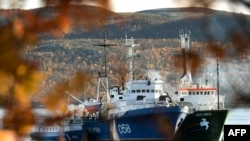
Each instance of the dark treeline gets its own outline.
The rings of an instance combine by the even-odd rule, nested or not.
[[[67,39],[86,38],[102,38],[102,32],[106,32],[109,39],[119,39],[123,37],[125,33],[135,38],[154,39],[169,38],[171,39],[178,38],[180,29],[189,29],[193,34],[191,39],[198,41],[220,41],[227,42],[230,38],[230,32],[243,32],[249,29],[250,16],[239,13],[234,13],[212,10],[204,8],[189,8],[167,9],[163,9],[144,11],[133,13],[114,13],[100,8],[89,6],[81,6],[71,5],[69,15],[73,20],[73,25],[72,29],[69,33],[65,34],[63,38]],[[57,14],[53,7],[46,7],[32,10],[30,11],[37,13],[41,17],[45,19]],[[22,12],[29,12],[29,10],[25,11],[15,10],[0,10],[0,22],[2,23],[7,22],[5,18],[8,15],[18,16]],[[90,23],[86,23],[87,19],[78,17],[82,13],[85,18],[87,14],[90,18],[101,16],[97,13],[105,13],[101,11],[105,11],[106,15],[105,19],[100,20],[100,19],[95,20]],[[47,34],[42,36],[43,39],[50,39],[55,37]]]

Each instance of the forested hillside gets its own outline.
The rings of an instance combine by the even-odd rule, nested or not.
[[[48,88],[52,87],[56,83],[60,82],[60,80],[69,78],[78,71],[84,71],[91,75],[91,80],[86,87],[85,91],[80,94],[82,97],[94,97],[96,93],[97,83],[97,72],[104,70],[104,55],[103,48],[93,45],[103,43],[103,31],[107,36],[107,43],[112,43],[117,45],[107,49],[107,63],[110,85],[116,85],[121,84],[122,78],[126,77],[127,72],[126,49],[124,46],[124,38],[126,33],[129,37],[135,38],[136,44],[141,44],[137,49],[140,55],[139,58],[134,59],[135,74],[139,76],[149,69],[160,70],[163,78],[166,83],[166,91],[173,94],[178,86],[178,82],[182,73],[182,64],[179,31],[183,29],[191,32],[190,52],[196,54],[194,58],[196,65],[193,69],[193,73],[194,81],[205,82],[205,79],[209,79],[214,85],[216,74],[216,53],[212,52],[213,47],[221,47],[214,49],[219,49],[223,51],[223,57],[220,57],[220,80],[221,92],[231,96],[240,92],[245,95],[249,90],[247,87],[250,81],[249,64],[250,60],[249,49],[250,16],[246,15],[219,11],[201,8],[160,9],[156,10],[143,11],[135,13],[113,13],[109,11],[95,7],[89,6],[79,6],[71,5],[69,15],[73,20],[71,30],[59,37],[55,37],[49,34],[42,34],[39,44],[31,47],[24,52],[24,56],[28,59],[37,61],[40,69],[47,77],[41,84],[41,89],[36,96],[43,96]],[[3,24],[7,22],[6,15],[21,16],[30,11],[12,10],[0,10],[0,22]],[[52,7],[31,10],[45,19],[55,14]],[[86,17],[97,17],[89,23]],[[79,17],[80,13],[85,14],[84,18]]]
[[[42,84],[42,88],[38,95],[42,96],[46,93],[46,89],[48,89],[60,81],[60,80],[69,78],[73,76],[73,74],[80,70],[86,72],[91,76],[91,80],[82,94],[79,94],[83,97],[95,97],[97,86],[97,73],[104,70],[104,57],[103,48],[93,45],[104,41],[100,39],[72,39],[68,40],[64,39],[55,40],[46,40],[37,46],[39,47],[32,48],[25,53],[25,56],[40,63],[40,70],[46,74],[47,78]],[[159,70],[162,77],[166,83],[166,90],[173,95],[178,86],[178,83],[183,72],[182,65],[183,67],[182,57],[179,39],[137,39],[136,43],[141,44],[137,49],[140,55],[140,57],[134,59],[134,70],[136,78],[138,78],[148,70],[155,70],[157,73]],[[250,75],[249,71],[250,67],[249,64],[250,56],[246,55],[238,56],[238,57],[220,60],[220,87],[221,93],[227,93],[227,95],[232,95],[239,90],[248,91],[247,85],[249,85]],[[124,46],[124,40],[107,40],[111,43],[117,44],[118,45],[107,49],[107,64],[109,80],[109,85],[121,85],[123,78],[126,78],[128,68],[126,54],[126,49]],[[198,66],[193,69],[193,74],[192,74],[194,82],[198,82],[203,83],[207,80],[214,85],[217,83],[216,78],[216,57],[206,51],[205,47],[209,43],[201,42],[196,42],[192,41],[190,45],[190,51],[195,52],[199,56],[198,60],[199,60]],[[224,45],[225,48],[230,45]]]

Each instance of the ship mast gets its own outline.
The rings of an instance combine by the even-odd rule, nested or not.
[[[179,35],[181,39],[181,45],[183,56],[183,67],[184,71],[182,76],[181,79],[181,83],[182,87],[187,87],[192,85],[191,70],[190,66],[188,66],[187,59],[186,50],[189,49],[189,45],[191,32],[189,30],[188,34],[187,31],[185,32],[182,30],[180,30],[179,33]]]
[[[107,102],[110,102],[110,98],[108,92],[108,83],[107,68],[107,53],[106,49],[107,47],[116,46],[115,44],[107,44],[106,41],[106,34],[104,31],[104,43],[102,44],[98,44],[93,46],[98,46],[103,47],[104,50],[103,54],[104,52],[104,72],[100,71],[102,72],[98,72],[98,83],[97,92],[97,96],[96,100],[99,100],[100,87],[101,83],[103,87],[106,91]]]
[[[129,39],[128,40],[127,35],[125,35],[125,46],[128,50],[127,54],[128,62],[129,73],[128,76],[128,81],[130,81],[134,79],[133,76],[133,58],[135,57],[139,57],[140,55],[136,52],[134,50],[135,47],[139,46],[139,44],[134,44],[134,40],[133,38]]]
[[[217,96],[218,100],[217,98],[218,106],[218,111],[220,109],[219,102],[220,101],[219,98],[219,66],[218,55],[217,57]]]

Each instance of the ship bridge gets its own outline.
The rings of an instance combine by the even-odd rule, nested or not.
[[[164,91],[163,86],[164,82],[161,80],[157,80],[137,80],[129,81],[126,85],[123,91],[121,88],[117,86],[115,87],[110,88],[111,100],[111,101],[116,102],[114,101],[124,100],[128,102],[141,101],[143,101],[147,103],[155,103],[157,98],[158,101],[162,95],[166,95],[166,93]]]
[[[145,96],[144,100],[151,100],[158,99],[159,97],[163,92],[163,81],[161,80],[153,80],[155,81],[147,80],[136,80],[128,82],[126,88],[125,87],[124,99],[128,100],[137,99],[138,99],[138,96]]]
[[[180,88],[177,94],[179,94],[179,100],[181,104],[184,103],[192,103],[190,109],[191,110],[195,111],[200,110],[213,110],[217,109],[217,88],[208,86],[206,87],[199,87],[198,83],[197,85],[192,85],[192,87],[184,87]],[[223,100],[224,102],[224,96],[220,95],[220,98],[222,102],[220,106],[221,106],[222,110],[224,107]]]

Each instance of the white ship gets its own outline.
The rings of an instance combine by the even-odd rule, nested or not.
[[[219,94],[219,75],[218,60],[217,63],[217,87],[213,86],[206,81],[204,84],[196,83],[192,82],[191,70],[191,66],[186,60],[188,59],[186,53],[189,48],[190,36],[191,33],[180,31],[181,44],[183,56],[184,66],[183,65],[184,73],[181,78],[177,93],[177,100],[178,104],[183,106],[185,105],[189,107],[189,113],[181,126],[178,131],[176,135],[176,140],[179,141],[217,141],[222,139],[222,134],[224,123],[228,113],[228,110],[225,110],[224,103],[225,95]]]

